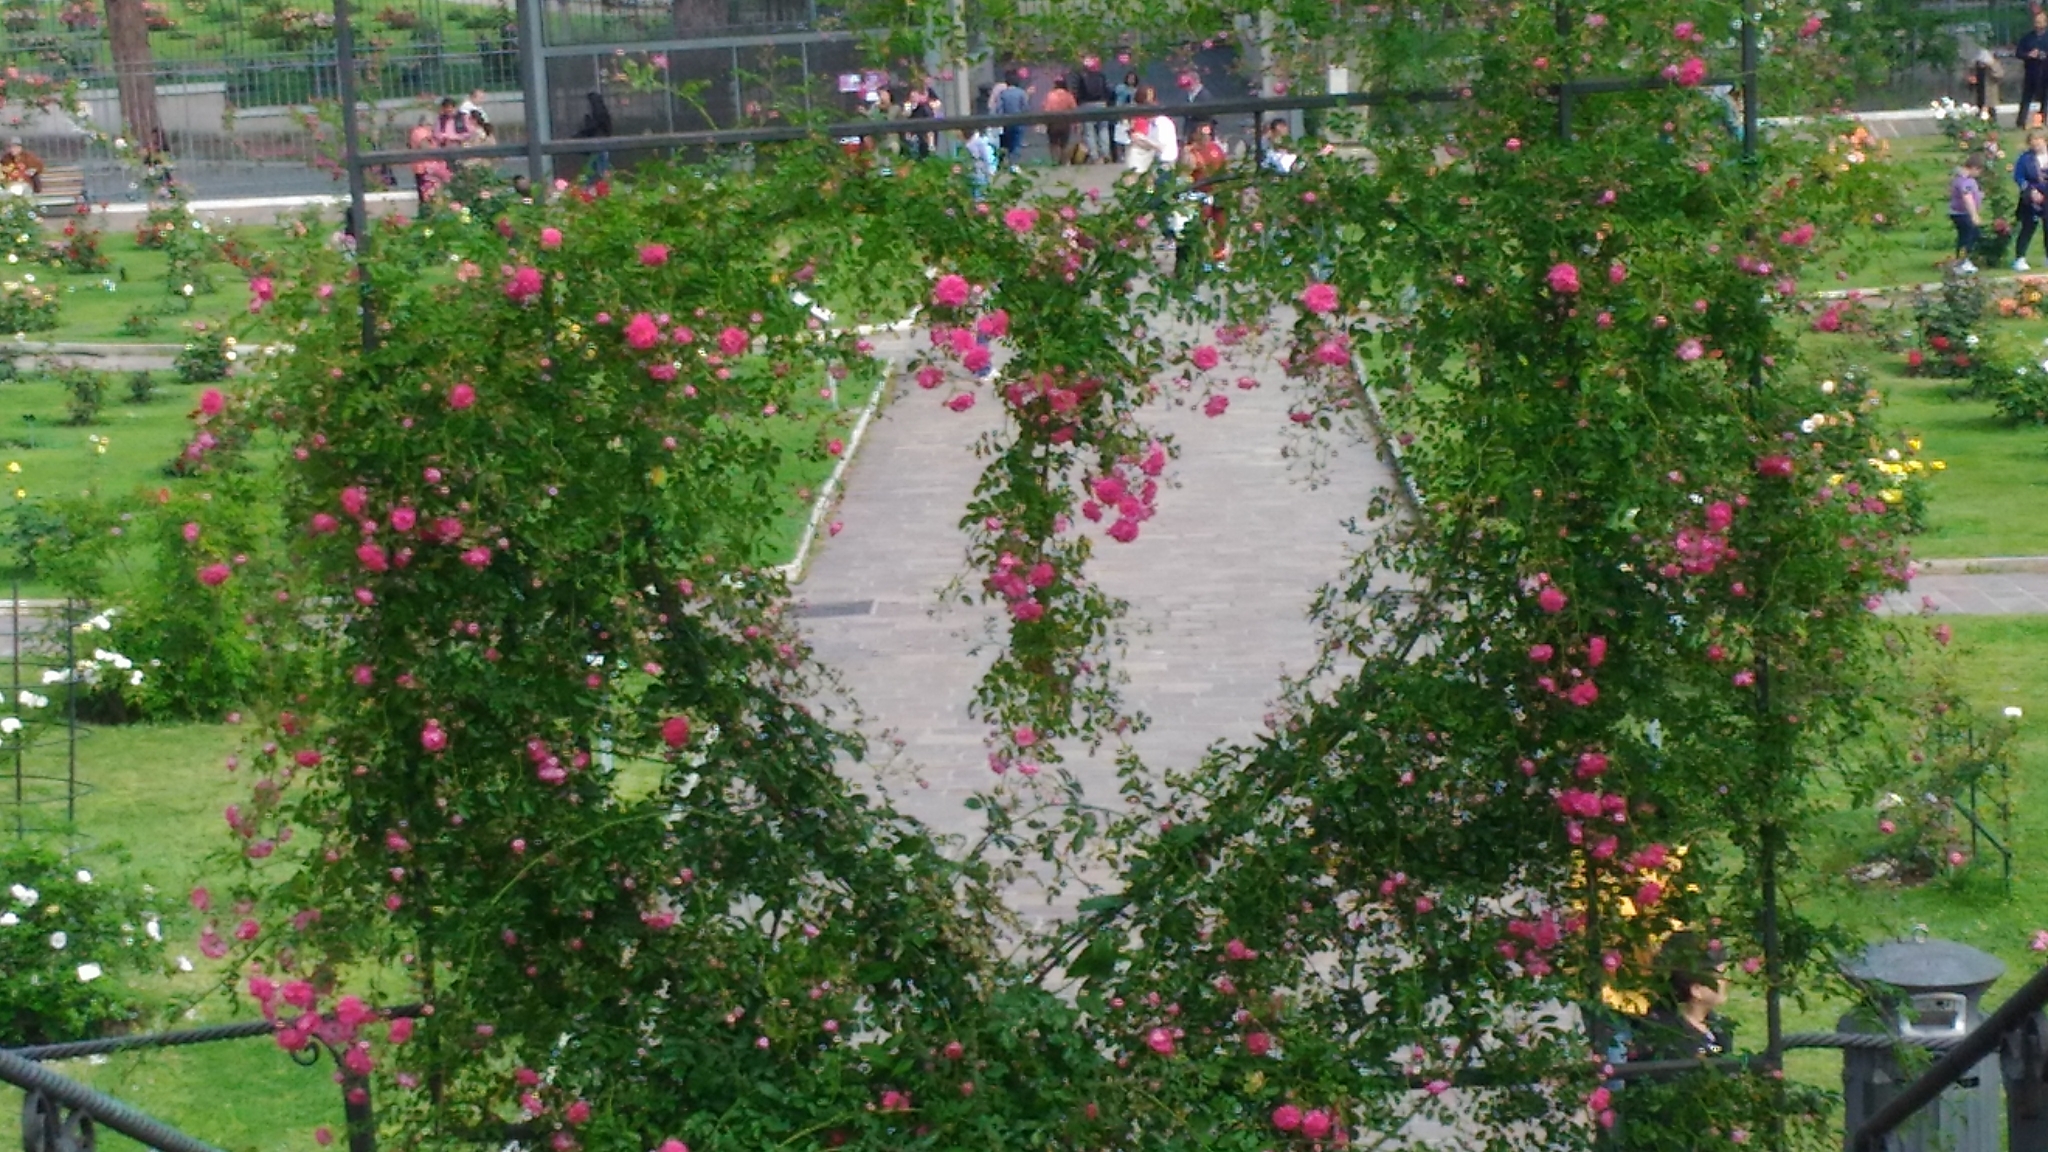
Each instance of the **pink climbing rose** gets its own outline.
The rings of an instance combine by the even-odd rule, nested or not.
[[[668,246],[657,243],[642,246],[639,251],[639,258],[644,267],[657,267],[666,263],[669,256]]]
[[[557,228],[551,226],[543,228],[540,234],[540,242],[543,249],[550,250],[560,249],[563,241],[563,233]]]
[[[514,270],[507,280],[504,289],[506,296],[516,303],[527,304],[540,295],[543,287],[543,281],[540,272],[532,266],[521,266]]]
[[[458,383],[449,391],[448,402],[450,408],[457,410],[467,409],[474,405],[477,395],[474,386],[468,383]]]
[[[1003,218],[1004,224],[1015,233],[1022,234],[1030,231],[1038,224],[1039,212],[1034,208],[1019,206],[1006,211]]]
[[[672,716],[664,720],[661,729],[662,740],[669,748],[681,748],[689,742],[691,731],[690,721],[684,716]]]
[[[215,563],[200,568],[197,575],[200,582],[209,587],[216,587],[226,582],[232,574],[230,567],[223,563]]]
[[[965,278],[956,274],[948,274],[938,278],[933,289],[932,299],[936,305],[949,308],[957,308],[966,304],[970,295],[970,286]]]
[[[423,749],[428,752],[438,754],[446,749],[448,742],[448,734],[439,724],[437,720],[429,719],[423,727],[420,736],[420,742]]]
[[[1546,585],[1537,596],[1538,605],[1545,613],[1554,614],[1563,611],[1568,601],[1564,593],[1553,585]]]
[[[1305,288],[1299,298],[1301,304],[1307,311],[1317,314],[1325,314],[1335,311],[1339,305],[1339,295],[1334,287],[1326,283],[1314,283]]]
[[[199,403],[199,409],[202,414],[209,416],[221,414],[225,407],[225,395],[217,388],[208,388],[202,392]]]
[[[1292,1132],[1300,1129],[1303,1121],[1302,1110],[1293,1104],[1283,1104],[1274,1110],[1271,1117],[1274,1127],[1283,1132]]]
[[[1561,262],[1552,266],[1547,275],[1547,282],[1552,292],[1562,295],[1576,294],[1582,289],[1579,273],[1575,266],[1567,262]]]
[[[624,328],[623,335],[629,347],[643,351],[654,348],[662,339],[662,331],[651,315],[643,312],[635,314]]]
[[[1191,351],[1191,361],[1195,368],[1202,371],[1207,371],[1216,367],[1220,359],[1219,353],[1213,345],[1199,345]]]
[[[718,343],[721,353],[728,357],[737,356],[746,350],[751,341],[746,331],[735,326],[728,326],[721,331],[718,337]]]

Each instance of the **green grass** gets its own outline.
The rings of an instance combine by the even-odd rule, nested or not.
[[[2004,895],[1996,856],[1987,849],[1959,876],[1909,888],[1836,884],[1815,888],[1801,900],[1801,912],[1823,922],[1837,920],[1853,926],[1868,941],[1905,937],[1923,925],[1931,937],[1961,942],[1995,955],[2005,963],[2007,971],[1985,999],[1992,1008],[2048,961],[2029,947],[2034,932],[2048,925],[2048,796],[2048,617],[1953,617],[1947,621],[1954,630],[1962,692],[1976,707],[1993,715],[2006,706],[2020,706],[2027,716],[2014,743],[2012,848],[2015,852],[2013,895]],[[1817,996],[1805,1003],[1786,1001],[1786,1031],[1830,1031],[1851,1004],[1846,997]],[[1840,1088],[1840,1054],[1808,1050],[1788,1054],[1787,1073],[1804,1082]],[[1762,998],[1739,985],[1729,1009],[1745,1048],[1761,1048],[1765,1031]],[[1820,862],[1835,875],[1854,860],[1840,855]],[[1848,820],[1875,820],[1868,810],[1843,817]]]
[[[108,227],[102,234],[101,249],[113,266],[104,273],[71,274],[44,267],[10,269],[9,278],[31,272],[41,284],[58,286],[64,294],[57,331],[31,334],[30,341],[182,344],[191,322],[222,323],[247,318],[244,273],[222,260],[208,266],[218,291],[193,296],[189,310],[183,297],[172,293],[167,285],[168,261],[163,251],[139,247],[131,230]],[[275,228],[234,229],[232,236],[245,245],[260,246],[280,235]],[[157,320],[157,331],[143,336],[121,331],[124,319],[139,312]]]
[[[1931,558],[1967,558],[2048,555],[2048,517],[2026,513],[2048,506],[2048,426],[2013,424],[2001,418],[1990,402],[1957,396],[1955,381],[1905,375],[1903,357],[1882,350],[1868,337],[1806,336],[1808,347],[1825,355],[1839,355],[1869,370],[1889,397],[1885,415],[1889,425],[1921,438],[1926,459],[1943,461],[1947,468],[1931,482],[1927,531],[1913,540],[1914,554]],[[1879,312],[1879,323],[1910,327],[1909,315]]]
[[[101,876],[121,875],[176,895],[217,873],[206,859],[228,843],[220,812],[227,803],[246,799],[250,781],[224,770],[225,757],[239,745],[240,729],[218,725],[141,725],[98,729],[79,745],[80,779],[92,788],[78,803],[78,828],[89,839],[85,859]],[[311,1130],[322,1123],[340,1127],[340,1092],[328,1077],[332,1067],[301,1068],[272,1044],[261,1038],[187,1048],[115,1055],[98,1064],[81,1059],[54,1066],[187,1132],[234,1152],[311,1148]],[[158,1016],[150,1028],[196,1027],[255,1017],[246,1006],[236,1012],[220,997],[205,998],[225,975],[196,949],[197,922],[187,913],[165,920],[166,954],[189,956],[198,971],[148,982],[141,993]],[[43,749],[28,770],[62,776],[65,764],[61,745]],[[12,1097],[0,1112],[0,1144],[18,1146]],[[61,793],[45,791],[40,817],[62,818]],[[126,1150],[141,1146],[103,1131],[101,1147]],[[167,906],[183,910],[183,901],[173,898]]]

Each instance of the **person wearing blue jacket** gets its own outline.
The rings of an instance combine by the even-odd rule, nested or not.
[[[2014,166],[2013,177],[2018,190],[2018,219],[2020,228],[2016,244],[2013,270],[2023,272],[2031,269],[2026,259],[2027,249],[2037,228],[2048,211],[2048,136],[2036,130],[2027,136],[2027,150],[2021,153]],[[2048,258],[2048,237],[2044,237],[2044,258]]]

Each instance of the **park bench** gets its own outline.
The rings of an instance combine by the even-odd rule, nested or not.
[[[38,211],[47,216],[75,213],[80,206],[88,203],[83,169],[76,167],[50,167],[41,174],[40,186],[33,196]]]

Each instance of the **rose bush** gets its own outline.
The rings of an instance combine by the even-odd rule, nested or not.
[[[1597,1004],[1657,987],[1656,949],[1676,921],[1713,931],[1773,994],[1820,968],[1833,934],[1772,897],[1818,806],[1814,766],[1856,756],[1874,704],[1856,690],[1888,660],[1872,611],[1905,579],[1905,520],[1881,494],[1890,438],[1877,393],[1799,363],[1790,307],[1797,270],[1849,226],[1893,211],[1862,139],[1825,125],[1738,151],[1726,106],[1694,87],[1730,60],[1729,5],[1618,4],[1581,22],[1484,4],[1415,22],[1311,3],[1280,6],[1288,35],[1355,38],[1364,76],[1393,85],[1427,61],[1464,60],[1474,96],[1420,118],[1390,108],[1365,167],[1333,158],[1231,199],[1228,274],[1170,287],[1150,261],[1156,203],[1139,187],[1035,196],[999,183],[983,208],[938,164],[884,178],[829,148],[766,150],[749,172],[656,169],[549,205],[380,223],[359,261],[311,227],[255,299],[296,348],[246,399],[284,431],[287,545],[262,636],[309,663],[262,712],[253,797],[224,814],[246,871],[203,931],[294,1048],[320,1037],[379,1085],[378,1114],[423,1141],[500,1129],[552,1145],[1263,1148],[1457,1125],[1479,1147],[1588,1143],[1631,1105],[1599,1085]],[[1284,336],[1302,435],[1339,427],[1358,403],[1361,365],[1383,388],[1422,502],[1323,597],[1328,661],[1290,690],[1267,735],[1158,782],[1126,757],[1129,815],[1108,829],[1120,871],[1077,928],[1019,959],[998,948],[999,882],[1028,848],[1067,868],[1104,819],[1057,771],[1059,746],[1127,731],[1111,666],[1119,607],[1087,582],[1089,552],[1141,537],[1173,455],[1138,416],[1161,393],[1227,410],[1220,346]],[[910,402],[1003,406],[964,525],[972,576],[962,595],[1002,608],[1004,639],[976,701],[990,729],[989,841],[961,859],[840,773],[863,749],[837,722],[772,577],[756,569],[794,391],[869,354],[794,296],[835,302],[917,299],[925,310]],[[1746,1131],[1813,1136],[1811,1101],[1767,1076],[1673,1084],[1674,1107]],[[1547,77],[1563,72],[1661,77],[1668,85],[1581,100],[1565,141]],[[1841,76],[1824,28],[1797,25],[1771,46],[1772,76]],[[229,557],[195,570],[200,596],[249,584]],[[423,1023],[378,1020],[366,1001],[431,1003]],[[357,290],[375,303],[374,342],[362,345]],[[1300,305],[1292,331],[1270,330],[1275,308]]]

